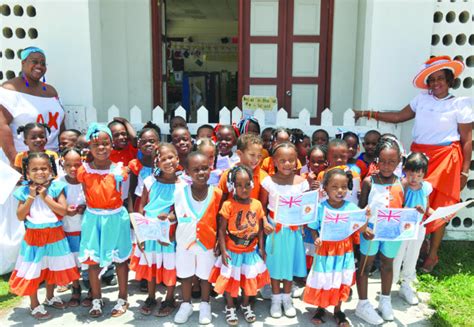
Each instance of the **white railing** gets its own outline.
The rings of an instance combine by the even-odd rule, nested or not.
[[[254,115],[260,123],[262,130],[267,127],[275,127],[282,126],[288,128],[300,128],[307,135],[311,136],[316,129],[323,128],[333,137],[338,131],[352,131],[361,136],[371,129],[375,129],[382,133],[391,133],[400,138],[400,126],[393,124],[388,124],[365,119],[361,119],[356,125],[353,112],[350,108],[344,112],[342,125],[333,125],[333,112],[328,108],[321,113],[321,125],[311,125],[309,112],[305,109],[300,112],[297,118],[289,118],[287,112],[283,108],[278,111],[275,125],[265,125],[265,114],[263,110],[256,110]],[[446,239],[469,240],[474,240],[474,228],[473,224],[474,214],[473,208],[462,209],[447,227]],[[65,106],[66,112],[66,127],[75,128],[85,132],[89,123],[98,121],[97,111],[94,107],[74,106]],[[129,115],[122,115],[130,121],[138,131],[149,120],[153,122],[159,126],[163,135],[169,135],[169,123],[165,121],[165,111],[158,106],[152,110],[151,119],[145,119],[142,110],[135,105],[129,111]],[[219,123],[223,124],[238,123],[242,117],[242,111],[236,107],[230,110],[224,106],[219,112]],[[188,122],[188,127],[192,134],[196,133],[199,126],[205,124],[216,125],[208,122],[209,112],[204,106],[197,109],[196,122]],[[121,116],[121,111],[115,105],[107,110],[107,121],[111,121],[114,117]],[[473,190],[466,187],[460,196],[463,201],[474,198]],[[186,118],[186,110],[179,106],[175,111],[174,115]],[[469,186],[474,189],[474,170],[470,170]],[[149,110],[146,115],[149,116]]]

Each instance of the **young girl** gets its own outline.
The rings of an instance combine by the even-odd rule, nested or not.
[[[211,139],[207,138],[202,138],[196,142],[196,151],[197,151],[203,154],[208,158],[209,166],[211,169],[210,176],[208,180],[209,185],[217,186],[219,182],[221,176],[223,172],[223,170],[215,168],[216,159],[217,155],[217,151],[215,143]]]
[[[92,161],[83,163],[77,174],[77,180],[82,184],[86,199],[86,209],[83,216],[79,258],[80,262],[89,265],[88,271],[92,297],[92,307],[89,312],[90,316],[96,318],[102,315],[103,303],[101,289],[100,278],[111,263],[115,263],[118,278],[119,290],[119,297],[117,303],[112,310],[112,317],[118,317],[125,313],[129,305],[127,301],[128,266],[127,261],[130,256],[132,249],[130,230],[130,222],[127,210],[123,206],[121,184],[128,177],[126,168],[120,164],[114,164],[110,159],[112,148],[112,132],[105,126],[94,122],[87,131],[86,138],[90,145],[90,154]]]
[[[222,197],[222,192],[219,188],[207,185],[211,170],[208,159],[203,153],[193,152],[188,155],[186,166],[186,173],[192,179],[192,184],[176,191],[175,213],[177,218],[176,241],[176,272],[181,281],[183,301],[174,319],[175,323],[182,324],[187,322],[193,311],[191,301],[193,276],[199,278],[201,299],[199,318],[199,324],[211,324],[212,316],[209,298],[211,285],[208,281],[210,273],[215,261],[214,250],[216,244],[217,218]]]
[[[294,277],[306,277],[307,272],[306,267],[305,253],[302,232],[300,226],[284,226],[276,224],[274,233],[267,236],[265,248],[267,255],[266,263],[270,274],[272,290],[272,302],[270,311],[271,317],[278,318],[282,316],[282,305],[283,305],[285,316],[292,317],[296,316],[296,311],[292,304],[291,293],[292,282]],[[268,199],[269,220],[274,225],[273,219],[278,197],[278,195],[287,196],[300,194],[309,190],[309,184],[304,178],[295,174],[297,162],[297,154],[295,146],[287,141],[276,146],[273,150],[273,160],[275,164],[276,171],[275,175],[266,177],[262,182],[262,187],[266,193],[266,199]],[[280,283],[283,283],[283,289],[280,288]]]
[[[174,128],[171,134],[171,139],[172,143],[176,149],[179,160],[179,163],[177,167],[177,172],[184,172],[184,164],[186,160],[187,155],[191,152],[192,148],[192,140],[191,135],[189,131],[186,127],[179,126]]]
[[[294,144],[293,139],[288,129],[279,127],[281,128],[277,128],[273,131],[272,138],[272,154],[274,148],[280,144],[286,142],[290,142]],[[273,161],[273,155],[264,159],[261,164],[261,169],[268,173],[271,176],[275,174],[275,165]],[[301,163],[297,158],[297,165],[295,171],[301,169]]]
[[[18,135],[19,134],[23,133],[24,143],[28,147],[28,151],[21,152],[16,155],[14,163],[14,167],[20,172],[22,172],[22,160],[27,157],[29,152],[44,152],[48,155],[53,157],[55,160],[59,158],[56,152],[49,150],[44,150],[47,143],[47,135],[51,133],[50,128],[46,124],[38,123],[29,123],[24,126],[20,126],[17,130]]]
[[[17,216],[20,221],[25,221],[26,231],[15,267],[9,282],[11,292],[21,296],[30,296],[31,315],[37,319],[47,319],[51,317],[44,307],[46,305],[62,309],[66,306],[59,297],[54,296],[54,285],[66,285],[78,279],[79,275],[73,255],[70,250],[63,229],[61,219],[66,213],[66,199],[64,193],[65,184],[59,181],[53,180],[56,170],[54,160],[43,152],[30,152],[24,160],[23,172],[25,180],[29,183],[20,187],[14,192],[14,196],[19,200]],[[42,305],[38,302],[37,289],[44,280],[46,284],[46,299]]]
[[[359,167],[358,167],[356,163],[357,161],[356,156],[359,150],[359,137],[355,133],[348,131],[350,132],[344,132],[342,136],[342,139],[346,142],[348,149],[348,154],[347,165],[351,171],[356,172],[359,176],[361,172],[361,171]]]
[[[167,316],[173,312],[176,307],[174,296],[174,290],[176,282],[175,249],[175,242],[173,241],[169,244],[153,241],[145,241],[143,246],[137,247],[131,260],[131,269],[135,271],[137,280],[146,279],[148,282],[148,297],[140,309],[140,312],[145,315],[150,315],[153,308],[157,303],[155,298],[156,284],[163,282],[167,289],[166,299],[162,302],[157,316]],[[145,179],[141,200],[138,212],[149,218],[167,220],[173,221],[173,205],[175,201],[175,190],[181,184],[179,179],[176,175],[177,168],[179,163],[178,154],[174,146],[168,143],[161,143],[157,148],[155,159],[155,171],[153,175]],[[175,132],[181,128],[179,126]]]
[[[312,145],[328,145],[329,141],[329,135],[327,131],[323,129],[319,129],[315,131],[314,131],[312,135]]]
[[[356,308],[356,315],[370,324],[381,324],[386,320],[390,321],[394,319],[393,314],[390,295],[392,283],[393,271],[393,260],[397,255],[401,242],[397,241],[372,241],[374,235],[372,231],[373,226],[377,213],[378,209],[395,208],[402,208],[404,200],[404,191],[400,180],[394,173],[401,159],[401,154],[397,143],[390,139],[380,140],[375,150],[378,171],[376,174],[366,177],[363,182],[359,203],[359,208],[364,208],[368,205],[372,215],[369,221],[367,228],[361,233],[360,242],[360,261],[361,267],[358,271],[357,282],[357,286],[359,297],[359,301]],[[382,317],[376,312],[367,298],[368,276],[376,255],[380,252],[381,263],[381,281],[382,291],[380,297],[378,309]]]
[[[263,144],[263,152],[262,150],[263,155],[263,159],[267,158],[271,154],[269,154],[271,150],[272,136],[274,130],[275,129],[271,127],[267,127],[262,131],[261,136]]]
[[[399,294],[408,304],[415,305],[419,302],[415,292],[411,284],[416,280],[416,265],[422,244],[425,237],[426,229],[420,218],[420,223],[418,236],[416,240],[403,241],[396,257],[393,263],[393,284],[397,283],[400,278],[401,284]],[[431,184],[423,179],[428,169],[428,158],[422,153],[415,153],[410,154],[407,158],[404,167],[405,178],[402,182],[405,190],[405,200],[404,207],[409,208],[416,208],[422,213],[429,211],[429,196],[432,191]]]
[[[65,193],[66,193],[67,211],[63,219],[63,228],[72,253],[74,254],[78,268],[81,269],[81,265],[78,259],[80,245],[82,217],[86,207],[85,197],[81,183],[77,179],[78,170],[82,165],[82,160],[80,150],[76,148],[66,148],[61,154],[61,160],[60,162],[64,170],[65,175],[59,179],[66,184]],[[81,287],[78,281],[74,281],[72,287],[72,297],[68,303],[68,307],[76,307],[80,304],[81,292]]]
[[[264,212],[261,204],[258,200],[250,198],[250,193],[253,186],[253,178],[251,169],[242,164],[233,168],[228,175],[228,188],[233,191],[233,197],[224,202],[220,211],[219,237],[219,245],[221,253],[212,271],[210,281],[215,283],[215,291],[222,295],[225,291],[226,303],[226,320],[229,325],[239,325],[234,300],[238,297],[240,288],[242,290],[241,308],[246,322],[251,323],[257,320],[249,302],[249,296],[255,296],[259,289],[269,283],[269,275],[264,262],[266,256],[263,241],[263,226]],[[257,253],[257,243],[259,248]]]
[[[232,126],[228,125],[220,125],[216,127],[216,140],[218,151],[218,155],[216,161],[216,168],[221,170],[225,170],[231,168],[239,162],[239,156],[234,152],[232,152],[233,148],[236,144],[238,136],[237,132]]]
[[[298,155],[298,159],[302,165],[300,173],[306,173],[308,172],[306,164],[308,153],[309,149],[310,151],[311,143],[309,137],[304,134],[302,130],[298,129],[293,129],[292,132],[292,140],[296,147]]]
[[[334,306],[334,316],[338,326],[349,326],[349,323],[341,309],[341,304],[349,299],[351,286],[355,283],[355,262],[352,235],[341,241],[322,241],[319,237],[320,230],[325,208],[341,212],[353,210],[357,210],[358,206],[348,201],[344,200],[348,189],[350,190],[352,186],[352,173],[339,168],[333,168],[326,173],[324,177],[323,186],[329,198],[320,204],[318,211],[318,220],[308,225],[315,239],[314,244],[315,248],[314,257],[314,263],[308,276],[306,286],[303,297],[304,301],[318,307],[315,314],[312,319],[313,324],[320,324],[324,322],[325,309],[329,306]]]
[[[159,131],[159,127],[149,121],[138,134],[139,158],[133,159],[129,162],[128,166],[130,170],[130,199],[133,200],[129,202],[129,211],[137,212],[140,202],[143,189],[144,181],[147,177],[152,175],[154,156],[156,152],[156,149],[160,141]]]
[[[367,175],[369,167],[375,159],[375,149],[381,135],[378,131],[374,130],[370,130],[365,134],[363,142],[363,146],[366,152],[361,153],[357,159],[356,164],[360,169],[361,171],[361,178],[364,179]]]

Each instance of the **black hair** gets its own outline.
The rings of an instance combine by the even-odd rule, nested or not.
[[[215,130],[216,136],[219,131],[225,128],[226,129],[230,129],[233,134],[235,139],[237,140],[238,136],[236,131],[233,126],[229,125],[218,125]]]
[[[47,124],[35,122],[36,123],[29,123],[25,125],[17,127],[17,133],[19,136],[22,132],[23,134],[24,139],[26,139],[30,131],[35,128],[40,128],[44,129],[47,134],[51,134],[51,130]]]
[[[323,186],[326,188],[331,178],[336,175],[340,175],[344,176],[348,178],[348,189],[352,191],[353,185],[353,177],[352,173],[349,169],[345,170],[340,168],[333,168],[325,172],[323,180]]]
[[[272,150],[272,156],[275,155],[276,151],[281,148],[290,148],[294,149],[297,154],[297,150],[294,144],[290,142],[283,142],[275,146]],[[276,166],[275,169],[276,171]]]
[[[336,138],[340,138],[344,140],[345,140],[350,137],[351,137],[355,138],[357,146],[358,144],[359,146],[359,138],[357,134],[353,132],[349,131],[336,135]]]
[[[203,156],[207,161],[207,156],[206,156],[202,153],[198,151],[194,151],[192,152],[191,152],[187,155],[184,163],[183,163],[185,168],[186,167],[187,169],[190,160],[195,157],[199,156]]]
[[[186,119],[180,116],[174,116],[170,119],[169,123],[170,131],[171,134],[173,131],[172,125],[173,121],[177,120],[181,120],[184,124],[184,126],[181,126],[187,128],[187,124]]]
[[[211,129],[214,135],[214,127],[208,124],[203,124],[205,125],[201,125],[197,130],[197,134],[196,132],[197,136],[201,130],[204,129]]]
[[[326,145],[321,145],[315,144],[317,145],[313,145],[308,152],[308,158],[310,157],[312,152],[316,150],[317,150],[321,151],[324,155],[325,159],[327,158],[328,148]]]
[[[314,139],[315,135],[318,133],[323,133],[325,134],[328,141],[329,141],[329,134],[326,130],[322,129],[318,129],[314,131],[312,135],[312,139]]]
[[[394,139],[386,137],[381,137],[379,141],[376,146],[375,153],[376,157],[379,158],[381,151],[388,149],[395,149],[400,157],[401,151],[399,146],[398,144]]]
[[[151,131],[155,133],[158,138],[158,140],[160,140],[161,130],[159,126],[150,121],[149,120],[137,134],[137,138],[140,139],[145,132]]]
[[[27,176],[27,172],[30,161],[34,159],[39,158],[46,159],[49,163],[52,169],[53,173],[53,177],[57,177],[57,169],[54,156],[50,156],[44,152],[30,152],[26,158],[25,156],[22,160],[22,168],[23,176],[25,180],[28,180]]]
[[[75,147],[67,147],[60,153],[60,157],[64,159],[67,154],[71,152],[75,152],[81,156],[82,156],[81,151],[79,148]]]
[[[290,131],[286,128],[282,127],[278,127],[274,129],[273,129],[271,137],[272,142],[273,141],[275,141],[278,135],[278,134],[283,133],[287,133],[290,137],[291,135]]]
[[[375,130],[369,130],[369,131],[365,133],[364,138],[364,140],[366,136],[367,138],[367,136],[372,134],[376,135],[380,138],[381,137],[381,133],[379,131]]]
[[[407,171],[411,171],[416,172],[421,171],[425,174],[427,173],[428,169],[429,160],[427,156],[423,153],[418,152],[414,152],[409,154],[405,161],[404,166],[404,170]]]
[[[268,132],[273,133],[274,129],[273,127],[266,127],[261,133],[262,136],[263,134]]]
[[[252,183],[253,179],[253,173],[251,169],[248,166],[244,165],[236,165],[230,170],[227,176],[227,182],[233,185],[235,185],[237,172],[238,173],[241,172],[246,172],[249,177],[249,179]]]
[[[335,138],[335,139],[330,140],[327,146],[328,147],[328,151],[331,147],[337,147],[342,146],[347,147],[347,144],[345,140],[339,138]]]
[[[238,150],[243,151],[247,149],[250,144],[255,144],[262,145],[263,147],[263,142],[260,136],[252,134],[241,134],[237,140],[237,148]]]
[[[253,117],[246,117],[239,122],[237,126],[238,126],[239,132],[241,135],[247,133],[249,125],[252,124],[254,124],[257,128],[257,133],[260,134],[261,128],[259,123],[257,119]]]
[[[82,134],[79,130],[75,129],[66,129],[62,131],[61,131],[59,135],[59,137],[63,134],[67,132],[69,132],[73,133],[78,137]]]
[[[107,124],[107,127],[110,129],[114,126],[118,124],[122,125],[125,129],[127,133],[128,136],[128,131],[126,125],[122,122],[117,120],[113,120]]]
[[[214,147],[214,166],[211,168],[213,169],[215,168],[217,156],[218,156],[218,153],[216,145],[212,139],[208,138],[200,138],[202,139],[197,140],[193,146],[193,152],[198,151],[196,152],[202,153],[202,147],[205,146],[210,146]]]
[[[306,136],[302,130],[298,128],[294,128],[290,130],[291,134],[290,137],[290,141],[295,144],[295,145],[303,142]]]

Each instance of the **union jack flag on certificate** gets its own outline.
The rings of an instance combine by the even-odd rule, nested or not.
[[[160,241],[164,243],[170,243],[169,235],[170,227],[170,220],[161,220],[157,218],[149,218],[142,215],[138,213],[131,213],[130,218],[133,228],[138,240],[142,242],[149,240]]]
[[[317,211],[319,196],[319,192],[317,190],[293,195],[284,195],[286,196],[279,195],[276,205],[275,212],[275,221],[283,225],[292,226],[304,225],[313,222],[317,219]]]
[[[325,206],[321,224],[320,237],[322,241],[340,241],[345,239],[361,228],[367,221],[366,213],[365,209],[346,211],[338,211],[329,209]]]
[[[377,210],[375,223],[374,226],[374,233],[375,235],[374,240],[383,241],[391,241],[412,240],[417,239],[419,227],[421,220],[421,214],[413,208],[407,208],[403,209],[391,209]]]

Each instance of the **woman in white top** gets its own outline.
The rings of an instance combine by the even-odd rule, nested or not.
[[[432,57],[426,62],[413,81],[415,87],[426,90],[418,95],[403,109],[395,112],[361,111],[355,111],[355,119],[365,117],[385,122],[398,123],[415,119],[413,130],[413,142],[411,146],[411,151],[424,153],[430,158],[428,172],[425,179],[433,185],[433,191],[430,196],[430,206],[434,209],[456,203],[460,200],[460,193],[467,183],[472,152],[472,126],[473,118],[472,99],[467,97],[456,97],[449,93],[449,89],[453,86],[455,78],[463,72],[464,65],[461,61],[453,60],[448,56]],[[445,226],[444,220],[439,220],[427,225],[427,234],[431,233],[429,254],[423,265],[423,270],[430,273],[438,261],[437,252],[444,234]]]
[[[59,101],[57,91],[50,85],[45,83],[44,76],[47,70],[44,50],[34,47],[28,47],[21,52],[21,75],[6,82],[0,88],[0,160],[12,166],[17,153],[28,150],[23,141],[23,136],[16,133],[17,127],[33,122],[47,123],[51,130],[51,134],[49,134],[46,149],[56,151],[58,150],[58,135],[64,128],[64,111]],[[23,224],[16,219],[16,213],[17,201],[11,196],[0,207],[0,254],[0,275],[12,271],[24,232]]]

